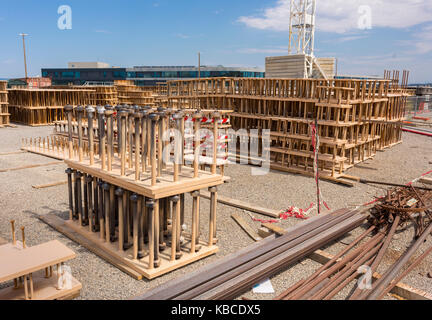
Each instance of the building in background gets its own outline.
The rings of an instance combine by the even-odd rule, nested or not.
[[[50,78],[46,77],[28,77],[30,78],[25,78],[9,79],[8,82],[8,87],[11,88],[21,87],[24,88],[41,88],[48,87],[52,85],[52,82]]]
[[[131,68],[123,68],[111,67],[107,64],[98,62],[72,62],[68,64],[68,68],[42,68],[42,76],[52,79],[52,85],[83,85],[87,83],[99,83],[107,84],[112,83],[116,80],[133,80],[137,86],[155,86],[160,83],[163,83],[170,80],[195,79],[199,77],[199,69],[195,66],[138,66]],[[217,77],[235,77],[264,78],[265,74],[263,69],[255,68],[227,67],[220,66],[202,66],[200,74],[201,78]]]
[[[135,81],[136,85],[145,86],[154,86],[158,83],[161,83],[172,80],[192,79],[203,78],[226,77],[253,78],[264,78],[264,70],[257,68],[226,67],[222,66],[202,66],[200,69],[195,66],[138,66],[127,69],[127,79]]]

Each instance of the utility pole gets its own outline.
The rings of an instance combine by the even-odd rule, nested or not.
[[[27,82],[28,76],[27,69],[26,52],[25,41],[25,37],[29,35],[27,34],[22,33],[18,35],[22,36],[23,44],[24,61],[25,71],[25,78]]]
[[[200,52],[198,52],[198,78],[200,81],[201,77],[201,65]]]

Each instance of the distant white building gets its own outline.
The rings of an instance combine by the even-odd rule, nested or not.
[[[68,68],[86,69],[101,68],[108,68],[112,67],[107,63],[101,62],[69,62],[68,64]]]

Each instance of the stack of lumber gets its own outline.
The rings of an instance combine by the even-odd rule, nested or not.
[[[11,115],[11,121],[32,126],[48,125],[57,121],[66,120],[63,109],[65,105],[85,105],[90,103],[93,90],[89,89],[9,89],[9,108]]]
[[[103,106],[108,105],[116,105],[118,102],[118,94],[115,86],[89,86],[86,88],[92,89],[91,100],[90,104],[93,105],[97,106],[99,105]]]
[[[401,135],[401,122],[404,116],[407,94],[405,88],[398,85],[394,86],[392,80],[371,80],[275,79],[214,78],[210,79],[174,81],[168,82],[168,93],[169,107],[193,107],[205,109],[228,109],[236,111],[229,116],[234,130],[244,129],[270,130],[271,140],[271,154],[272,168],[285,171],[310,174],[313,172],[314,154],[311,123],[318,119],[318,132],[320,140],[319,157],[318,162],[322,176],[338,178],[350,167],[374,157],[376,152],[402,142]]]
[[[154,99],[152,90],[150,90],[135,85],[133,81],[125,80],[119,80],[115,81],[115,85],[118,95],[118,103],[121,104],[131,105],[146,106],[154,106]]]
[[[315,217],[291,229],[284,235],[279,237],[271,236],[242,250],[204,267],[197,271],[167,283],[149,291],[134,299],[141,300],[227,300],[236,298],[243,293],[249,290],[256,284],[284,270],[290,265],[303,258],[362,224],[366,217],[357,211],[351,211],[346,208],[329,214]]]
[[[10,115],[8,111],[8,96],[7,85],[7,81],[0,81],[0,127],[2,127],[6,125],[9,125],[10,119]]]

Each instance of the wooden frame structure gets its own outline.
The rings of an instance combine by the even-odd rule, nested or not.
[[[20,123],[32,126],[40,126],[53,124],[56,121],[66,119],[64,113],[63,106],[68,104],[76,106],[90,104],[94,90],[90,89],[9,89],[9,107],[12,122]]]
[[[407,72],[404,72],[402,86],[395,80],[357,80],[271,79],[217,78],[197,80],[168,81],[168,107],[188,107],[235,110],[230,116],[234,130],[245,129],[271,130],[271,146],[270,150],[273,169],[299,173],[313,173],[314,154],[311,123],[317,120],[320,143],[319,150],[319,168],[322,175],[334,178],[340,177],[346,169],[366,160],[373,158],[377,151],[390,147],[401,142],[402,134],[401,127],[408,93],[406,89]]]
[[[0,245],[0,258],[2,262],[0,266],[0,282],[14,281],[14,286],[4,288],[0,290],[0,300],[56,300],[71,299],[79,296],[82,286],[71,274],[67,275],[69,279],[66,279],[66,272],[64,268],[64,263],[76,257],[75,253],[57,240],[41,244],[37,246],[27,247],[25,239],[24,227],[21,228],[22,232],[22,243],[16,239],[15,228],[15,221],[11,221],[12,237],[12,243],[8,243]],[[53,271],[54,267],[57,267],[57,271]]]
[[[7,81],[0,81],[0,127],[6,126],[10,124],[10,115],[8,107],[8,96],[7,85]]]
[[[118,103],[121,104],[131,105],[146,106],[154,106],[155,103],[152,91],[135,85],[134,81],[126,80],[118,80],[114,82],[118,95]]]
[[[80,107],[76,108],[78,127],[78,142],[74,141],[72,124],[73,106],[65,106],[68,117],[68,138],[57,136],[54,143],[41,139],[30,142],[24,149],[54,157],[62,153],[66,158],[69,194],[69,220],[66,225],[86,238],[116,260],[120,260],[131,269],[147,278],[152,279],[217,252],[216,235],[217,186],[224,184],[224,178],[216,172],[217,154],[215,153],[210,173],[199,169],[200,144],[195,143],[193,167],[184,166],[184,156],[183,152],[185,136],[184,114],[180,111],[173,111],[161,109],[157,111],[145,108],[119,108],[118,113],[119,120],[116,137],[114,127],[114,107],[98,108],[98,130],[94,131],[95,119],[95,109],[91,107],[86,109],[88,133],[84,136],[83,124],[84,108]],[[200,193],[201,189],[208,189],[211,196],[208,236],[205,240],[200,233]],[[186,221],[184,204],[187,193],[193,197],[192,219],[190,222]],[[176,139],[168,135],[169,139],[161,139],[172,125],[182,134]],[[203,115],[196,111],[192,116],[196,119],[194,133],[199,132]],[[165,155],[165,148],[173,140],[175,152]],[[195,133],[195,142],[199,141],[199,135]],[[95,143],[95,131],[98,136],[98,143]],[[190,226],[188,231],[184,230],[185,224]]]

